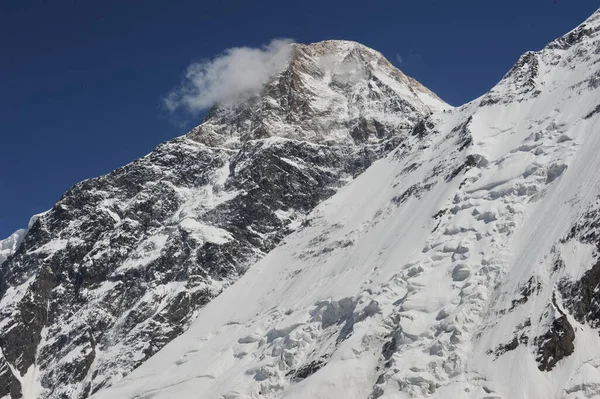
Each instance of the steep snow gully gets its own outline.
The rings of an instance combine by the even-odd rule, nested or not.
[[[175,144],[219,153],[215,177],[206,178],[198,201],[199,186],[170,177],[175,191],[194,189],[163,218],[162,227],[146,226],[132,257],[125,249],[115,270],[141,270],[163,255],[160,248],[181,237],[172,232],[188,229],[202,238],[192,242],[198,252],[210,241],[223,254],[225,243],[237,242],[245,251],[227,251],[227,273],[210,268],[217,255],[194,258],[192,270],[202,270],[201,286],[215,290],[199,304],[189,304],[172,324],[163,320],[181,307],[165,304],[174,297],[164,293],[157,308],[154,297],[134,297],[164,317],[154,320],[156,329],[186,321],[182,332],[144,336],[163,339],[155,349],[116,376],[96,366],[120,350],[114,337],[145,337],[130,332],[143,327],[146,319],[129,315],[139,304],[132,299],[101,322],[90,326],[94,355],[82,378],[56,384],[41,361],[55,322],[71,318],[53,309],[40,318],[40,334],[26,361],[6,351],[11,329],[23,330],[14,317],[35,307],[36,295],[52,301],[70,289],[55,263],[43,263],[59,250],[61,265],[70,242],[55,210],[44,215],[31,227],[18,250],[3,263],[1,312],[8,315],[0,338],[9,396],[36,389],[45,397],[142,398],[436,398],[600,398],[600,12],[538,52],[527,52],[488,94],[453,110],[425,88],[394,69],[378,53],[354,43],[333,41],[298,47],[289,67],[276,77],[259,97],[229,109],[215,109],[203,124]],[[166,285],[187,293],[198,289],[186,272],[171,276],[167,267],[154,267],[140,289],[147,295]],[[94,300],[128,279],[112,277],[114,272],[97,276],[83,286],[94,295],[84,295],[78,307],[96,309]],[[311,199],[284,196],[271,203],[265,202],[287,178],[294,182],[287,195],[300,188],[316,194]],[[134,217],[104,194],[100,202],[121,220]],[[262,170],[270,165],[286,166],[286,175],[277,179]],[[264,211],[242,211],[258,200],[265,204]],[[339,79],[340,71],[358,73],[360,79]],[[209,218],[213,204],[230,204]],[[78,340],[67,347],[88,353]],[[161,163],[166,177],[177,167]],[[93,369],[105,384],[96,389]],[[235,264],[249,255],[256,254],[241,268]],[[257,223],[240,221],[257,220],[270,226],[268,232]],[[136,202],[123,193],[118,201]],[[250,200],[240,193],[255,189]],[[326,192],[317,190],[325,184],[332,188]],[[45,273],[35,265],[54,268]],[[191,218],[198,224],[181,224]]]

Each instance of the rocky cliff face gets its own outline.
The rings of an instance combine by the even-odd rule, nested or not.
[[[214,108],[202,123],[185,136],[161,144],[151,154],[107,175],[74,185],[50,210],[35,220],[22,240],[3,241],[2,248],[10,246],[0,271],[0,397],[84,398],[118,381],[184,331],[197,312],[298,227],[307,223],[305,215],[380,158],[410,138],[414,128],[432,112],[449,107],[419,83],[403,75],[378,53],[354,42],[330,41],[309,45],[296,45],[289,66],[278,74],[259,95],[241,104]]]
[[[591,398],[600,396],[600,268],[599,264],[600,166],[600,83],[600,10],[577,28],[537,52],[526,53],[489,93],[458,109],[434,114],[418,122],[398,147],[308,214],[306,221],[227,290],[202,309],[188,330],[120,382],[98,393],[95,398],[182,397],[223,398],[497,398]]]

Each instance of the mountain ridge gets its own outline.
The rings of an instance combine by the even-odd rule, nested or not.
[[[304,225],[250,269],[238,282],[201,310],[191,328],[123,380],[95,397],[183,397],[190,396],[232,398],[401,398],[418,397],[571,398],[594,397],[600,394],[600,347],[598,339],[598,201],[600,197],[598,119],[598,11],[586,22],[537,52],[526,53],[490,92],[459,108],[425,117],[405,142],[311,212]]]
[[[214,111],[200,126],[210,125],[213,137],[208,140],[197,131],[161,144],[146,156],[99,178],[89,179],[71,187],[49,211],[34,219],[20,245],[15,245],[0,269],[0,349],[0,397],[84,398],[116,382],[185,330],[197,311],[240,277],[249,267],[301,225],[305,214],[411,135],[413,126],[427,116],[425,107],[410,105],[417,97],[402,98],[403,93],[372,78],[368,81],[343,78],[331,92],[335,99],[352,97],[357,106],[350,115],[340,108],[310,106],[319,95],[305,96],[283,75],[255,100],[266,106],[246,120],[227,110],[216,119],[222,125],[235,127],[237,136],[229,143],[221,138],[230,132],[215,132]],[[268,107],[274,99],[287,106],[289,98],[310,105],[306,110],[316,122],[306,134],[281,135],[307,127],[280,117],[290,113],[283,107]],[[325,76],[319,60],[304,59],[299,65],[313,65],[315,78],[305,71],[299,80],[328,85],[330,76],[338,71],[339,61],[327,64]],[[336,126],[335,140],[321,140],[314,126]],[[252,128],[252,118],[275,121],[265,135]],[[403,108],[396,115],[379,120],[384,109],[401,104]],[[358,64],[364,73],[374,77],[378,63]],[[434,99],[443,108],[446,104]]]

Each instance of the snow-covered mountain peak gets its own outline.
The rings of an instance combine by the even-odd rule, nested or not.
[[[188,328],[195,314],[293,231],[300,227],[306,214],[399,145],[420,140],[430,112],[448,106],[423,87],[394,68],[381,54],[353,42],[331,41],[307,45],[295,45],[287,67],[267,83],[259,95],[232,106],[215,107],[200,126],[187,135],[161,144],[146,156],[108,174],[79,183],[66,192],[48,212],[34,218],[20,246],[10,246],[10,255],[0,269],[0,397],[84,398],[115,383]]]
[[[215,107],[190,134],[162,144],[150,154],[107,175],[77,184],[49,211],[33,221],[20,245],[3,245],[15,252],[0,267],[0,397],[82,398],[151,398],[195,397],[232,399],[319,398],[483,398],[574,399],[600,396],[600,174],[600,74],[598,70],[598,18],[596,14],[584,24],[537,52],[527,52],[487,95],[446,113],[448,106],[420,84],[400,72],[379,53],[357,43],[331,40],[307,45],[295,44],[289,62],[256,96],[236,105]]]
[[[397,69],[378,52],[356,42],[336,40],[330,40],[307,45],[295,43],[292,57],[287,67],[268,82],[260,94],[240,104],[225,106],[215,106],[209,113],[202,124],[191,131],[187,136],[210,146],[221,146],[237,148],[247,140],[275,136],[321,143],[335,143],[348,144],[374,142],[396,135],[411,128],[419,120],[432,112],[450,107],[429,90]]]
[[[586,37],[597,37],[600,29],[600,8],[581,24],[566,34],[556,39],[547,46],[549,48],[556,48],[565,49],[581,41]]]
[[[356,84],[359,80],[378,78],[383,80],[399,93],[405,95],[407,100],[412,102],[416,106],[425,111],[436,111],[450,107],[434,93],[414,79],[407,76],[394,66],[379,52],[357,42],[338,40],[328,40],[307,45],[297,44],[290,67],[301,69],[316,61],[322,73],[329,76],[333,84]],[[390,83],[389,78],[393,79],[396,84]]]
[[[564,35],[554,40],[542,49],[538,51],[529,51],[522,55],[511,69],[496,86],[486,94],[476,101],[482,106],[500,103],[522,102],[539,96],[543,91],[548,92],[562,88],[566,79],[572,79],[574,75],[584,78],[576,84],[581,88],[585,84],[595,85],[599,84],[600,75],[594,66],[600,59],[600,54],[597,49],[600,43],[600,11],[597,11],[583,23]]]
[[[96,398],[191,397],[236,399],[265,398],[425,398],[572,399],[600,397],[600,180],[600,135],[600,93],[596,30],[588,26],[574,30],[540,51],[525,54],[489,94],[451,112],[436,113],[419,123],[401,145],[312,211],[297,230],[247,272],[239,281],[201,310],[189,330],[120,382],[97,394]],[[595,15],[588,24],[598,24]]]

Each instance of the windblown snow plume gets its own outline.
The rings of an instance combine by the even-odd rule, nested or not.
[[[268,80],[287,65],[292,55],[292,39],[274,39],[268,44],[260,48],[238,47],[228,49],[213,59],[191,64],[187,69],[185,76],[179,88],[171,92],[165,99],[166,106],[172,112],[179,109],[194,113],[210,107],[216,103],[233,103],[244,100],[258,93]]]
[[[346,84],[356,84],[361,81],[364,81],[367,77],[367,73],[365,69],[365,65],[360,60],[350,56],[348,56],[341,60],[339,58],[336,54],[328,54],[321,57],[318,62],[319,67],[325,72],[331,74],[331,78],[334,83],[343,85]]]

